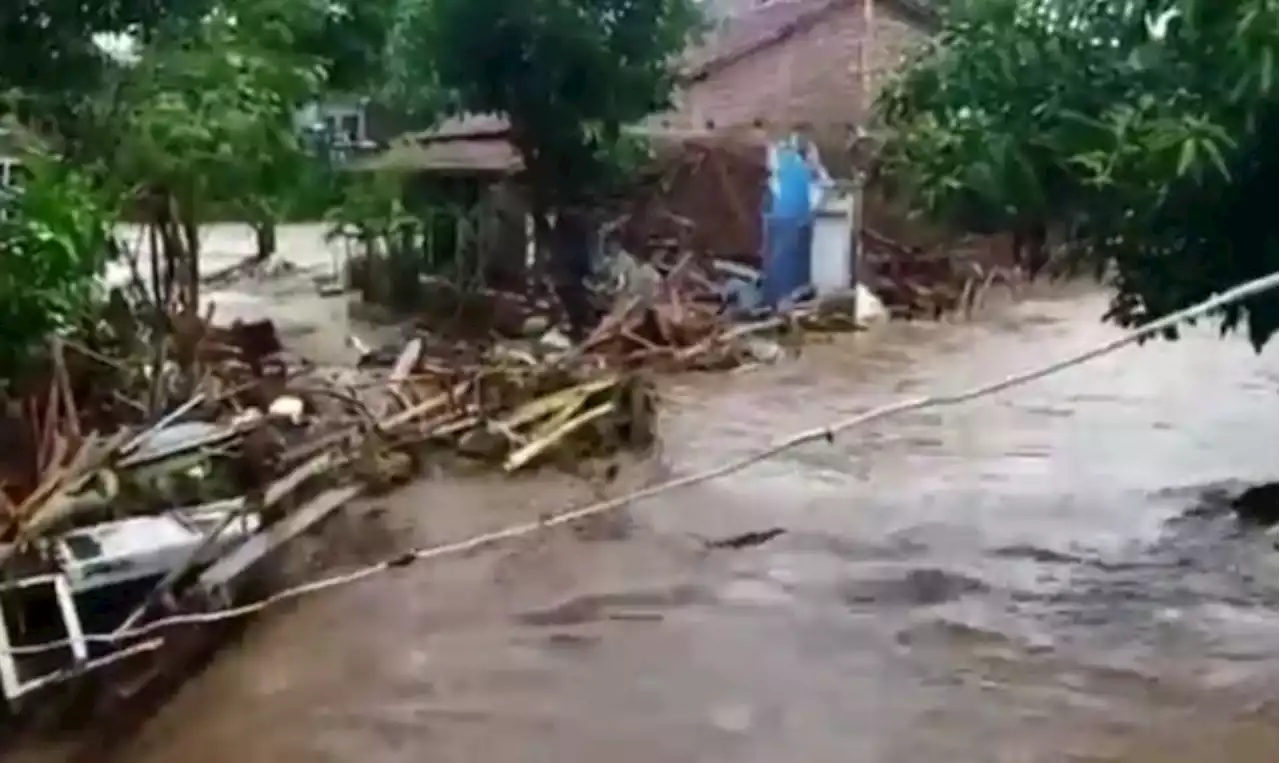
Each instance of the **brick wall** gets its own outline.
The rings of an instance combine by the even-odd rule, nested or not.
[[[679,94],[677,109],[651,121],[679,129],[725,129],[747,126],[758,120],[772,127],[785,129],[800,123],[811,123],[817,132],[825,164],[838,176],[850,164],[837,148],[847,138],[847,128],[865,123],[866,108],[912,48],[926,40],[925,29],[897,12],[890,0],[875,3],[871,36],[863,35],[864,0],[845,0],[813,22],[782,40],[735,60]],[[922,224],[881,199],[873,188],[869,191],[863,218],[868,228],[910,247],[931,250],[946,249],[962,260],[972,260],[985,265],[1008,265],[1011,243],[1008,236],[960,236]],[[870,93],[864,96],[860,65],[860,45],[868,38],[867,64]]]
[[[862,123],[865,112],[859,53],[864,37],[862,0],[848,0],[783,40],[747,55],[689,87],[680,97],[677,112],[661,116],[658,121],[675,128],[722,128],[747,126],[758,120],[770,125],[784,127],[807,121],[820,130],[833,125],[849,126]],[[900,61],[905,52],[924,35],[916,26],[894,14],[891,6],[876,6],[868,59],[873,90]]]
[[[879,94],[879,89],[914,49],[918,48],[927,38],[925,33],[917,26],[901,18],[888,9],[882,9],[877,13],[869,54],[869,61],[871,69],[869,73],[873,97]]]

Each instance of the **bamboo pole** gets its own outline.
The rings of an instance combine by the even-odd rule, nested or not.
[[[869,114],[872,101],[871,94],[871,65],[870,48],[875,36],[875,0],[863,0],[863,31],[859,48],[859,74],[862,99],[862,110],[861,118],[864,123]]]

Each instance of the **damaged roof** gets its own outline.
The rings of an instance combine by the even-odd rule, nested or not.
[[[755,7],[744,10],[727,18],[698,47],[691,51],[686,58],[689,76],[694,80],[702,79],[752,53],[785,40],[824,18],[830,12],[864,0],[767,0]],[[940,17],[932,0],[877,0],[925,28],[931,28],[939,23]]]
[[[686,73],[693,82],[700,81],[746,57],[773,45],[781,43],[823,21],[829,13],[865,2],[876,2],[928,30],[939,24],[938,0],[764,0],[745,0],[756,5],[739,9],[720,22],[702,43],[685,54]],[[508,141],[509,125],[505,117],[495,114],[450,116],[432,129],[400,137],[384,154],[361,161],[359,169],[374,169],[395,166],[424,170],[500,172],[505,173],[518,171],[521,165],[518,155]]]

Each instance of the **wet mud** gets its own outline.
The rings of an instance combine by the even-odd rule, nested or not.
[[[1278,456],[1277,347],[1255,356],[1243,340],[1221,341],[1205,326],[1176,343],[1150,343],[964,407],[904,414],[801,448],[729,477],[634,504],[598,526],[557,530],[464,557],[419,564],[270,613],[150,722],[118,759],[133,763],[487,761],[913,763],[942,756],[955,763],[1067,761],[1274,761],[1277,756],[1277,569],[1270,538],[1235,521],[1228,497],[1254,481],[1275,480]],[[1117,331],[1099,322],[1105,299],[1077,290],[1028,300],[968,325],[894,325],[806,350],[800,360],[750,372],[676,380],[665,391],[662,453],[606,484],[547,474],[515,481],[441,475],[358,510],[313,540],[317,567],[359,565],[395,548],[461,538],[660,478],[714,466],[782,435],[835,420],[899,397],[975,385],[1105,341]],[[787,530],[759,544],[715,549],[704,541],[774,528]]]

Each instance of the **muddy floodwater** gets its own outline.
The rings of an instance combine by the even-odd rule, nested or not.
[[[908,414],[800,448],[730,477],[631,505],[624,516],[459,558],[422,563],[272,612],[178,695],[118,758],[129,763],[315,762],[854,763],[1101,761],[1274,761],[1277,757],[1277,570],[1270,538],[1241,531],[1224,509],[1222,496],[1247,481],[1277,477],[1277,352],[1274,344],[1259,355],[1205,326],[1176,343],[1150,343],[964,407]],[[1105,301],[1092,293],[1033,298],[967,325],[894,325],[807,349],[802,358],[769,368],[671,383],[665,391],[662,452],[650,466],[624,470],[623,482],[706,469],[797,430],[824,424],[901,396],[973,385],[1094,345],[1117,333],[1098,321]],[[427,481],[341,519],[328,535],[345,537],[344,565],[377,558],[391,548],[454,539],[560,508],[605,488],[544,476],[512,482],[458,476]],[[779,527],[788,531],[758,548],[708,551],[702,540]]]

